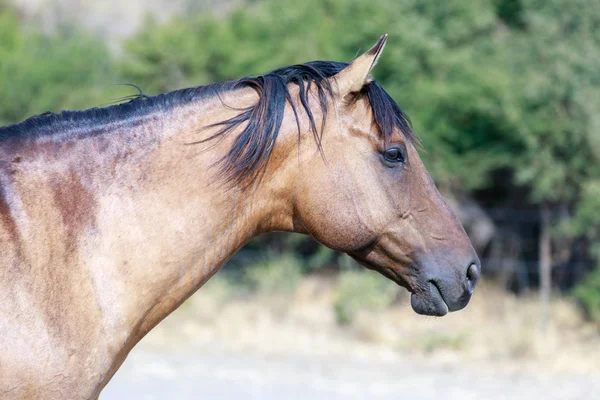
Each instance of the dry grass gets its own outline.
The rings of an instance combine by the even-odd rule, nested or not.
[[[360,337],[397,348],[404,352],[450,352],[472,360],[517,361],[520,365],[565,371],[600,371],[600,332],[596,326],[585,322],[576,306],[566,299],[557,298],[552,301],[550,322],[544,331],[541,326],[540,307],[536,297],[517,297],[490,285],[482,285],[470,304],[466,309],[442,318],[426,318],[414,314],[409,306],[397,306],[378,315],[365,315],[353,326]]]
[[[600,334],[597,327],[584,322],[577,308],[569,301],[557,298],[552,301],[551,322],[543,332],[540,325],[539,308],[536,298],[518,298],[490,285],[482,285],[466,309],[441,318],[417,316],[410,307],[408,293],[402,293],[396,305],[379,312],[360,312],[350,325],[342,328],[337,324],[333,309],[337,280],[312,277],[304,279],[293,293],[271,293],[267,295],[239,295],[238,290],[217,277],[203,288],[145,339],[147,345],[165,347],[192,344],[236,350],[249,350],[268,353],[353,354],[368,357],[435,357],[441,360],[482,362],[497,362],[509,367],[579,372],[600,371]]]

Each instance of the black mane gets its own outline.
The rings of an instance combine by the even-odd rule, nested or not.
[[[327,116],[327,98],[334,93],[328,79],[346,67],[347,63],[327,61],[315,61],[307,63],[280,68],[262,76],[242,78],[238,80],[179,90],[151,97],[146,96],[140,93],[127,102],[103,108],[94,108],[83,111],[63,111],[59,114],[47,113],[32,117],[18,124],[0,128],[0,141],[8,138],[37,137],[59,132],[68,136],[96,132],[113,123],[126,124],[153,113],[170,110],[174,107],[244,87],[252,88],[260,95],[256,105],[241,110],[236,116],[211,126],[220,128],[213,136],[200,142],[206,142],[230,133],[239,126],[245,124],[244,128],[236,137],[231,148],[221,161],[222,173],[226,180],[240,182],[253,177],[262,169],[270,155],[280,130],[286,103],[291,105],[299,129],[299,107],[307,114],[312,132],[319,147],[321,138],[309,102],[309,92],[313,87],[316,91],[322,115]],[[366,96],[372,106],[375,123],[384,139],[389,138],[395,129],[400,129],[409,141],[417,141],[407,116],[377,82],[371,80],[357,96]],[[300,105],[293,100],[288,88],[291,83],[299,85]]]

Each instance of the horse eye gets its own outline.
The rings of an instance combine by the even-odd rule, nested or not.
[[[397,148],[393,148],[386,150],[383,155],[386,160],[386,161],[396,163],[403,163],[405,162],[405,158],[403,153],[401,149]]]

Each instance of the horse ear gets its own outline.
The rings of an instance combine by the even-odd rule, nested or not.
[[[370,82],[371,79],[369,75],[370,72],[377,62],[384,48],[388,35],[384,33],[378,40],[372,48],[354,60],[346,67],[335,75],[333,80],[337,86],[339,94],[342,98],[351,93],[359,92],[366,83]]]

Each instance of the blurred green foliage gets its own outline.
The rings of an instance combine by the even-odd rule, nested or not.
[[[588,242],[589,256],[600,261],[600,218],[600,67],[600,3],[589,0],[377,0],[264,0],[245,2],[227,12],[183,15],[163,23],[149,16],[138,33],[123,43],[123,52],[109,52],[104,43],[75,27],[64,27],[49,36],[24,26],[16,13],[0,3],[0,124],[7,124],[44,111],[108,104],[117,97],[111,83],[132,82],[151,94],[259,73],[281,66],[318,59],[348,61],[386,32],[390,34],[388,45],[373,75],[411,117],[424,145],[423,160],[439,185],[456,193],[501,192],[506,181],[529,195],[521,201],[532,206],[543,204],[569,212],[554,215],[555,224],[562,227],[554,238],[577,237]],[[279,245],[281,254],[293,250],[312,267],[339,261],[333,252],[319,249],[303,240],[293,238]],[[597,268],[575,291],[586,308],[597,309],[600,296]],[[351,289],[340,289],[340,320],[351,318],[354,308],[349,302],[355,276],[350,274],[341,281]],[[258,272],[249,272],[248,279],[259,286]],[[290,258],[288,273],[294,276],[297,265]],[[272,273],[270,264],[256,270],[268,275]],[[273,275],[272,282],[285,283],[287,277]]]
[[[334,310],[337,322],[342,325],[351,324],[361,311],[369,311],[374,312],[383,310],[393,303],[397,295],[396,284],[390,281],[383,279],[377,274],[371,271],[363,270],[345,270],[340,273],[339,280],[336,290],[334,304]]]
[[[573,292],[574,297],[580,302],[589,318],[600,323],[600,211],[600,179],[587,181],[582,190],[581,201],[572,225],[573,230],[572,234],[584,236],[590,240],[589,248],[592,256],[596,261],[596,268],[581,282],[576,286]]]
[[[597,268],[588,275],[585,281],[576,286],[573,295],[583,307],[588,318],[596,322],[600,322],[600,268]]]
[[[298,283],[302,276],[302,262],[293,254],[286,254],[280,257],[274,256],[265,258],[259,261],[246,266],[244,269],[244,276],[243,281],[251,290],[269,294],[278,293],[293,293],[296,289]]]
[[[83,109],[109,102],[107,99],[111,83],[115,83],[113,72],[113,63],[109,52],[101,41],[75,27],[63,27],[53,35],[45,35],[22,26],[14,12],[6,9],[0,13],[0,125],[9,124],[46,111],[57,111],[74,108]]]

